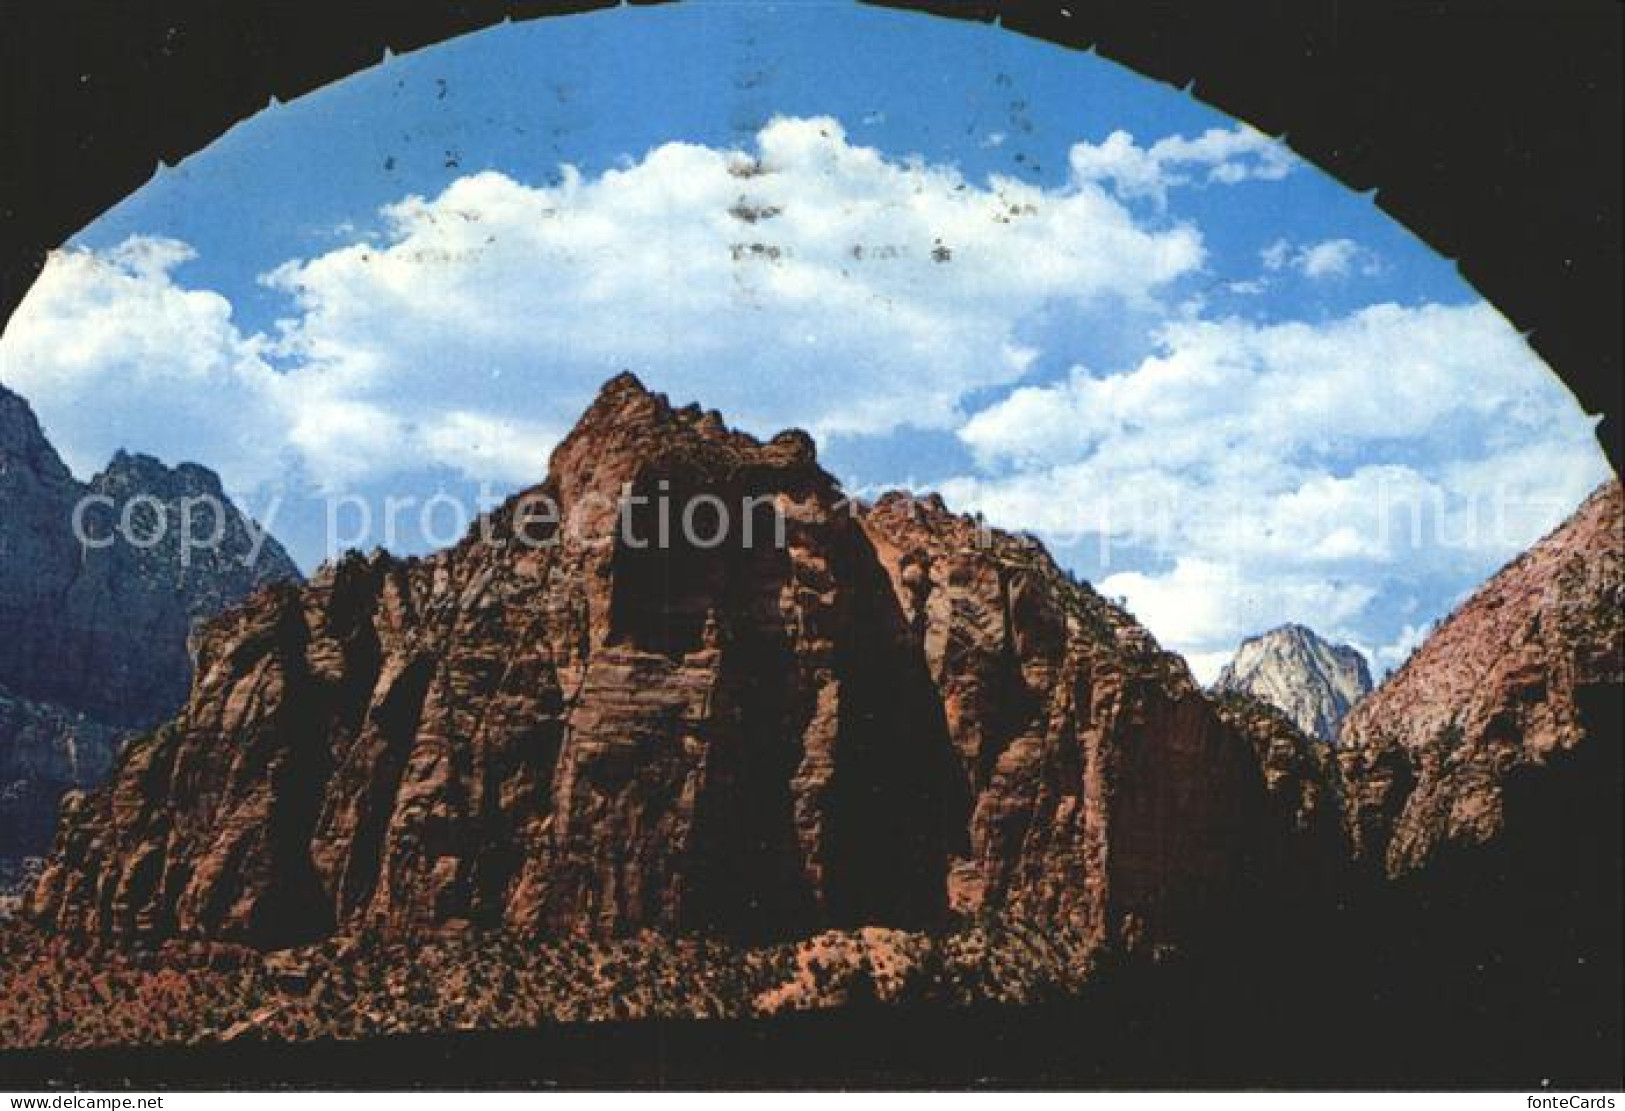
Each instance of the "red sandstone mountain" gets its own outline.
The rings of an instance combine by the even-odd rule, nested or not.
[[[178,719],[128,748],[107,790],[69,801],[52,858],[29,902],[33,919],[58,930],[116,936],[225,938],[272,946],[370,929],[401,936],[482,927],[527,934],[612,936],[645,929],[737,937],[807,935],[829,926],[933,926],[951,909],[1068,918],[1098,940],[1150,945],[1187,936],[1203,915],[1274,864],[1278,814],[1326,813],[1330,789],[1301,789],[1311,766],[1277,759],[1265,785],[1271,744],[1215,710],[1179,660],[1086,586],[1070,581],[1034,541],[979,530],[935,501],[893,495],[857,512],[796,431],[760,443],[694,406],[676,411],[626,374],[610,382],[553,457],[547,481],[496,511],[456,547],[424,560],[350,556],[305,588],[272,587],[213,623],[202,638],[191,698]],[[632,544],[616,528],[624,485],[677,508],[704,494],[734,510],[731,529],[717,546]],[[653,502],[633,510],[636,536],[656,537],[660,513]],[[535,505],[556,507],[558,523],[536,523]],[[775,513],[784,520],[784,544],[771,543]]]
[[[900,607],[938,689],[970,802],[967,838],[955,845],[949,882],[954,904],[961,912],[1008,911],[1033,919],[1078,918],[1095,936],[1127,946],[1190,937],[1250,883],[1297,883],[1302,877],[1278,871],[1313,839],[1325,852],[1317,867],[1335,859],[1337,812],[1326,765],[1314,761],[1312,744],[1289,723],[1218,707],[1203,694],[1182,658],[1163,650],[1129,615],[1062,571],[1037,541],[992,530],[948,512],[940,498],[889,494],[864,513],[863,522],[896,589]]]
[[[425,560],[351,556],[309,586],[266,589],[207,628],[189,703],[175,721],[127,748],[106,791],[72,797],[25,921],[0,930],[0,1044],[16,1046],[340,1037],[540,1025],[587,1018],[760,1017],[791,1008],[849,1006],[842,1019],[896,1023],[859,1002],[912,1004],[907,1024],[928,1021],[935,1005],[1071,1002],[1015,1035],[1001,1006],[939,1045],[950,1058],[1052,1032],[1064,1062],[1144,1053],[1149,1076],[1194,1036],[1199,1055],[1261,1054],[1298,1077],[1340,1076],[1355,1057],[1390,1062],[1394,1077],[1619,1075],[1621,496],[1616,483],[1488,584],[1350,718],[1338,750],[1306,736],[1285,713],[1241,692],[1209,697],[1130,617],[1060,570],[1037,543],[949,513],[938,498],[890,494],[872,506],[849,506],[798,432],[761,444],[695,408],[676,410],[626,376],[611,383],[554,457],[547,481],[495,512],[455,548]],[[641,494],[765,498],[759,531],[783,514],[785,544],[637,546],[615,536],[622,483]],[[1186,958],[1155,970],[1099,958],[1171,947]],[[542,546],[530,508],[545,495],[568,527],[541,522]],[[656,535],[659,513],[640,507],[635,534]]]
[[[1358,855],[1394,876],[1417,872],[1447,856],[1513,839],[1543,837],[1578,800],[1534,797],[1550,795],[1559,781],[1605,780],[1587,785],[1619,808],[1617,704],[1625,674],[1625,503],[1617,480],[1599,489],[1563,525],[1500,571],[1452,614],[1396,674],[1356,707],[1343,726],[1338,756],[1347,785],[1350,829]],[[1584,764],[1596,766],[1597,776],[1570,773]],[[1606,846],[1578,846],[1581,852],[1598,853]],[[1615,768],[1611,784],[1602,770]]]

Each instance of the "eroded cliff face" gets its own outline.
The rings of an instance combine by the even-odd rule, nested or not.
[[[230,938],[268,946],[372,929],[401,936],[494,927],[522,934],[616,936],[646,929],[739,937],[804,936],[830,926],[934,927],[955,908],[1080,922],[1097,940],[1132,947],[1175,941],[1257,869],[1271,806],[1252,740],[1221,718],[1183,667],[1127,616],[1063,575],[1033,541],[995,533],[978,539],[973,522],[898,495],[860,512],[817,465],[810,439],[793,431],[760,443],[695,407],[677,410],[626,375],[612,381],[553,456],[548,479],[495,512],[456,547],[426,560],[351,556],[307,586],[268,589],[207,628],[189,703],[176,721],[130,746],[109,790],[74,800],[29,909],[46,926],[100,934]],[[700,544],[684,538],[679,516],[693,506]]]
[[[1353,706],[1373,690],[1366,659],[1352,646],[1330,643],[1303,625],[1289,624],[1243,641],[1214,684],[1216,691],[1249,694],[1281,710],[1306,734],[1332,746],[1336,743],[1341,724]]]
[[[1275,905],[1290,904],[1303,907],[1338,899],[1349,877],[1350,846],[1344,822],[1344,788],[1332,746],[1306,733],[1282,710],[1247,693],[1226,692],[1215,700],[1220,717],[1234,730],[1249,741],[1264,781],[1270,815],[1261,860],[1266,871],[1264,897]]]
[[[188,638],[196,623],[247,596],[266,581],[298,578],[297,570],[274,539],[260,533],[229,503],[214,473],[190,463],[171,468],[149,457],[120,453],[87,484],[75,479],[51,446],[26,402],[0,386],[0,778],[8,803],[0,830],[0,874],[49,848],[59,798],[69,788],[99,785],[123,736],[172,716],[185,699],[191,674]],[[190,503],[197,540],[218,539],[182,552],[180,516]],[[87,547],[75,533],[76,508],[78,517]],[[129,521],[131,533],[120,533],[120,521]]]
[[[32,902],[38,917],[69,929],[233,937],[269,944],[368,926],[398,932],[499,926],[521,932],[623,934],[646,928],[751,935],[867,921],[930,924],[944,913],[944,830],[958,823],[945,724],[883,572],[805,436],[790,432],[764,444],[726,429],[716,414],[674,409],[626,375],[613,381],[554,455],[549,481],[509,502],[457,547],[425,561],[351,557],[303,590],[269,590],[212,626],[203,638],[192,697],[178,721],[132,746],[110,791],[77,802]],[[685,542],[677,515],[694,503],[701,546]],[[622,489],[647,499],[619,526]]]
[[[1257,886],[1281,882],[1282,846],[1295,840],[1300,807],[1317,830],[1337,812],[1323,777],[1303,800],[1285,770],[1265,772],[1270,740],[1258,721],[1224,717],[1199,689],[1183,660],[1165,651],[1126,613],[1062,571],[1037,541],[992,530],[949,513],[939,498],[890,494],[863,515],[940,695],[972,807],[967,839],[956,850],[952,870],[953,901],[962,912],[1011,911],[1035,919],[1078,918],[1101,940],[1131,951],[1199,935],[1204,919]],[[1278,742],[1297,753],[1308,742],[1288,726]],[[1304,763],[1290,775],[1322,778],[1325,768]],[[1293,795],[1290,805],[1275,802],[1276,792]]]
[[[1575,806],[1595,813],[1599,807],[1576,796],[1566,803],[1549,789],[1564,781],[1580,790],[1587,782],[1603,792],[1601,809],[1618,817],[1619,697],[1625,670],[1621,643],[1625,632],[1625,523],[1620,485],[1616,480],[1599,489],[1562,526],[1500,571],[1444,621],[1400,670],[1355,709],[1343,726],[1338,757],[1347,786],[1350,832],[1359,858],[1395,877],[1417,873],[1446,858],[1505,840],[1547,836]]]
[[[1262,1037],[1271,1060],[1314,1061],[1303,1076],[1340,1075],[1353,1045],[1411,1076],[1453,1038],[1441,1077],[1515,1060],[1563,1073],[1619,1059],[1621,502],[1617,484],[1489,583],[1349,719],[1336,751],[1251,694],[1209,695],[1126,614],[1059,570],[1039,545],[951,514],[938,498],[890,494],[871,507],[848,505],[798,432],[759,443],[695,408],[676,410],[626,376],[613,381],[555,454],[547,481],[496,511],[455,548],[425,560],[349,556],[307,587],[271,586],[206,627],[190,698],[180,717],[127,747],[106,790],[73,796],[24,922],[0,932],[0,1024],[15,1044],[89,1045],[116,1039],[351,1036],[613,1017],[758,1016],[801,1007],[1020,1003],[1093,996],[1102,1024],[1063,1029],[1144,1034],[1124,1013],[1174,1016],[1165,1038],[1224,1029],[1228,1053],[1259,1049],[1258,1028],[1232,1028],[1234,999],[1289,1017]],[[659,543],[664,505],[732,506],[734,525],[685,544],[676,517]],[[1159,968],[1114,960],[1172,949],[1183,958]],[[618,521],[626,488],[636,495],[629,534]],[[1167,1064],[1155,1037],[1147,1069]]]

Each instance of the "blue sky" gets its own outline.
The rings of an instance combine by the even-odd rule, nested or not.
[[[1360,197],[1192,98],[1098,59],[983,27],[833,3],[694,3],[510,24],[396,59],[247,121],[101,216],[57,255],[0,342],[0,378],[29,398],[73,467],[89,474],[120,446],[209,463],[309,568],[326,555],[332,498],[504,493],[543,475],[547,450],[604,378],[626,365],[679,400],[701,399],[758,433],[797,423],[820,435],[826,465],[853,488],[936,487],[1005,525],[1039,530],[1063,559],[1128,605],[1207,677],[1241,636],[1293,619],[1359,644],[1388,667],[1466,590],[1559,519],[1606,473],[1586,420],[1562,387],[1453,269]],[[433,543],[410,512],[364,539],[416,551]],[[350,540],[360,511],[338,510]]]

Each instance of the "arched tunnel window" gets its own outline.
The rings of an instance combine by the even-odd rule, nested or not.
[[[674,977],[723,944],[826,938],[733,965],[683,1004],[708,1015],[976,996],[1049,1000],[1022,961],[1067,961],[1068,991],[1113,962],[1180,951],[1170,936],[1202,927],[1258,956],[1260,907],[1297,912],[1326,889],[1384,892],[1329,927],[1339,938],[1389,935],[1390,874],[1517,826],[1551,826],[1504,860],[1519,878],[1606,830],[1609,761],[1577,745],[1617,716],[1617,562],[1604,559],[1619,492],[1592,415],[1456,265],[1278,137],[1092,52],[1061,50],[996,28],[863,4],[646,4],[499,25],[398,55],[255,113],[77,228],[50,253],[0,335],[0,759],[17,804],[0,821],[0,883],[36,920],[145,946],[224,937],[267,948],[359,936],[433,940],[432,959],[502,933],[600,978],[639,975],[592,945],[666,932]],[[279,954],[268,975],[302,992],[335,946]],[[557,1011],[626,1018],[648,999],[618,984]],[[1454,669],[1415,663],[1465,611],[1467,662]],[[1287,897],[1268,886],[1321,851],[1342,855]],[[1405,711],[1377,729],[1358,716],[1386,689]],[[253,1011],[253,1023],[304,1023],[304,1001]],[[1565,900],[1605,868],[1551,869]],[[1550,823],[1579,797],[1602,818]],[[1409,695],[1419,671],[1455,702]]]

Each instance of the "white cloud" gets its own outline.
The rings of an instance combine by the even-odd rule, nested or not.
[[[1148,198],[1163,206],[1172,187],[1194,184],[1234,185],[1249,180],[1279,180],[1291,172],[1297,161],[1283,144],[1242,124],[1229,129],[1213,128],[1196,137],[1168,136],[1142,148],[1129,131],[1116,130],[1099,144],[1079,143],[1070,152],[1070,166],[1076,180],[1107,183],[1124,198]]]
[[[374,474],[379,461],[412,458],[454,467],[476,476],[515,480],[537,476],[558,433],[554,426],[465,412],[399,411],[358,398],[346,383],[304,365],[282,373],[267,360],[274,345],[263,336],[245,336],[234,326],[230,303],[216,293],[178,286],[173,271],[194,257],[188,245],[166,238],[133,237],[108,252],[56,251],[0,341],[0,379],[29,399],[45,419],[50,435],[76,473],[90,475],[118,446],[158,453],[169,459],[199,459],[219,471],[230,488],[246,492],[260,487],[292,465],[329,489]]]
[[[1388,671],[1399,668],[1421,644],[1434,628],[1433,623],[1412,624],[1406,622],[1392,643],[1384,645],[1369,653],[1374,672],[1373,678],[1378,679]]]
[[[1018,378],[1034,356],[1013,337],[1016,322],[1057,299],[1085,312],[1119,301],[1139,302],[1201,262],[1201,243],[1191,228],[1145,231],[1121,205],[1086,183],[1047,191],[1006,178],[975,186],[950,168],[890,159],[849,141],[834,119],[777,120],[762,130],[754,153],[669,143],[624,168],[590,180],[568,169],[558,186],[536,188],[491,172],[462,179],[434,199],[410,198],[388,209],[388,242],[356,245],[278,270],[269,281],[294,295],[302,311],[281,349],[344,384],[362,399],[444,385],[450,367],[481,378],[477,395],[514,413],[544,390],[555,413],[584,404],[599,381],[625,365],[681,397],[702,397],[752,428],[800,422],[823,434],[884,432],[904,423],[943,427],[955,421],[963,394]],[[818,375],[829,366],[845,367],[848,378],[839,391],[825,389]],[[923,364],[934,368],[928,383],[916,373]]]
[[[1323,626],[1336,627],[1354,618],[1375,595],[1374,588],[1361,584],[1315,580],[1258,579],[1246,574],[1237,564],[1183,556],[1163,575],[1124,571],[1102,579],[1100,588],[1107,596],[1124,598],[1133,612],[1160,636],[1175,644],[1200,644],[1233,645],[1235,629],[1258,629],[1277,622],[1280,612],[1315,613]],[[1222,657],[1223,651],[1194,652],[1192,656]]]
[[[1098,376],[1078,367],[1061,384],[1018,388],[1004,400],[972,416],[959,434],[984,462],[1062,463],[1079,459],[1110,443],[1114,460],[1156,461],[1160,466],[1205,461],[1237,448],[1278,458],[1302,451],[1326,457],[1352,451],[1368,441],[1414,439],[1456,417],[1478,422],[1508,445],[1546,431],[1550,421],[1572,414],[1573,402],[1513,330],[1486,304],[1461,306],[1381,304],[1320,324],[1295,322],[1259,326],[1238,319],[1177,321],[1160,330],[1157,353],[1126,373]]]
[[[422,430],[422,440],[434,459],[470,475],[519,476],[520,481],[542,474],[552,448],[561,437],[558,426],[546,423],[505,419],[464,411],[454,411],[426,424]]]
[[[1283,239],[1276,240],[1260,251],[1260,260],[1267,271],[1290,269],[1311,280],[1325,280],[1346,278],[1357,272],[1368,277],[1382,272],[1381,260],[1374,252],[1347,238],[1335,238],[1314,243],[1295,246]]]
[[[1348,276],[1360,250],[1353,241],[1348,239],[1334,239],[1311,245],[1302,249],[1299,258],[1299,265],[1303,274],[1312,279]]]
[[[1205,265],[1198,230],[1127,206],[1183,186],[1279,179],[1295,165],[1279,144],[1243,127],[1137,145],[1125,132],[1072,149],[1070,180],[1048,189],[1005,178],[970,182],[954,169],[854,145],[833,119],[774,120],[748,152],[670,143],[594,178],[565,167],[556,185],[527,185],[492,172],[459,179],[436,198],[409,197],[387,208],[384,234],[277,267],[264,280],[291,299],[290,317],[270,336],[244,331],[225,297],[184,284],[191,248],[169,239],[134,238],[109,251],[58,251],[0,339],[0,379],[30,398],[74,467],[87,473],[121,445],[212,464],[241,492],[279,480],[291,467],[328,490],[439,466],[510,485],[540,477],[550,447],[603,379],[627,366],[680,400],[699,399],[759,432],[797,423],[824,437],[916,427],[955,430],[979,468],[944,485],[952,502],[1059,542],[1093,545],[1103,582],[1206,675],[1244,635],[1289,619],[1376,649],[1376,664],[1398,661],[1425,614],[1399,605],[1466,587],[1558,521],[1608,471],[1571,397],[1487,305],[1378,305],[1321,323],[1205,319],[1174,304],[1175,283]],[[1056,315],[1082,331],[1128,319],[1166,318],[1151,355],[1129,368],[1076,368],[1060,382],[1014,387],[1040,357],[1022,324]],[[1266,247],[1263,267],[1325,281],[1378,263],[1351,239]],[[998,397],[967,417],[966,397]],[[1260,292],[1272,279],[1262,276],[1231,291]]]
[[[1293,256],[1293,250],[1291,245],[1286,239],[1277,239],[1265,247],[1260,252],[1260,260],[1266,270],[1275,271],[1281,270],[1289,264]]]
[[[134,237],[106,253],[73,250],[54,252],[0,339],[0,378],[28,399],[45,418],[54,443],[77,472],[85,476],[104,464],[116,446],[145,449],[183,437],[197,442],[189,457],[208,447],[209,463],[234,476],[262,474],[275,465],[280,446],[276,376],[263,359],[263,341],[243,336],[233,324],[231,303],[216,293],[177,286],[171,273],[194,256],[187,244],[158,237]],[[124,440],[106,443],[110,427]],[[230,435],[217,433],[229,421]]]
[[[822,436],[886,432],[901,425],[954,427],[965,394],[1017,380],[1037,354],[1016,339],[1020,321],[1057,304],[1082,317],[1152,306],[1166,285],[1202,265],[1202,238],[1188,225],[1147,226],[1090,179],[1048,189],[997,176],[981,184],[916,158],[893,159],[849,140],[835,119],[775,119],[747,153],[672,142],[592,179],[566,166],[557,185],[530,186],[490,172],[459,179],[436,198],[409,197],[387,208],[384,235],[275,268],[264,282],[290,295],[296,309],[274,337],[240,335],[224,298],[177,284],[174,273],[188,249],[170,241],[134,241],[110,253],[58,252],[1,343],[6,376],[39,403],[56,435],[99,455],[113,447],[62,416],[62,408],[99,386],[126,395],[117,376],[132,370],[166,389],[188,383],[236,400],[215,412],[216,430],[137,419],[165,452],[224,459],[252,410],[259,425],[249,441],[290,451],[313,479],[329,487],[440,462],[479,477],[515,481],[538,476],[549,440],[614,372],[629,367],[680,399],[701,398],[759,432],[799,423]],[[277,473],[264,451],[232,463],[243,482]],[[841,368],[840,389],[830,389],[830,367]]]
[[[1184,320],[1164,327],[1155,353],[1127,372],[1098,376],[1081,367],[1051,386],[1019,388],[969,419],[959,432],[985,471],[947,483],[950,494],[1002,524],[1034,528],[1062,546],[1078,545],[1108,570],[1102,587],[1121,594],[1161,639],[1191,656],[1223,654],[1242,637],[1289,620],[1302,621],[1331,636],[1386,644],[1398,629],[1398,603],[1428,578],[1472,584],[1554,525],[1608,472],[1590,428],[1564,389],[1493,309],[1479,305],[1375,306],[1322,324]],[[1161,572],[1112,569],[1145,564],[1147,553],[1172,565]]]
[[[1234,656],[1234,651],[1221,651],[1202,653],[1186,653],[1184,657],[1197,681],[1204,686],[1211,686]]]

